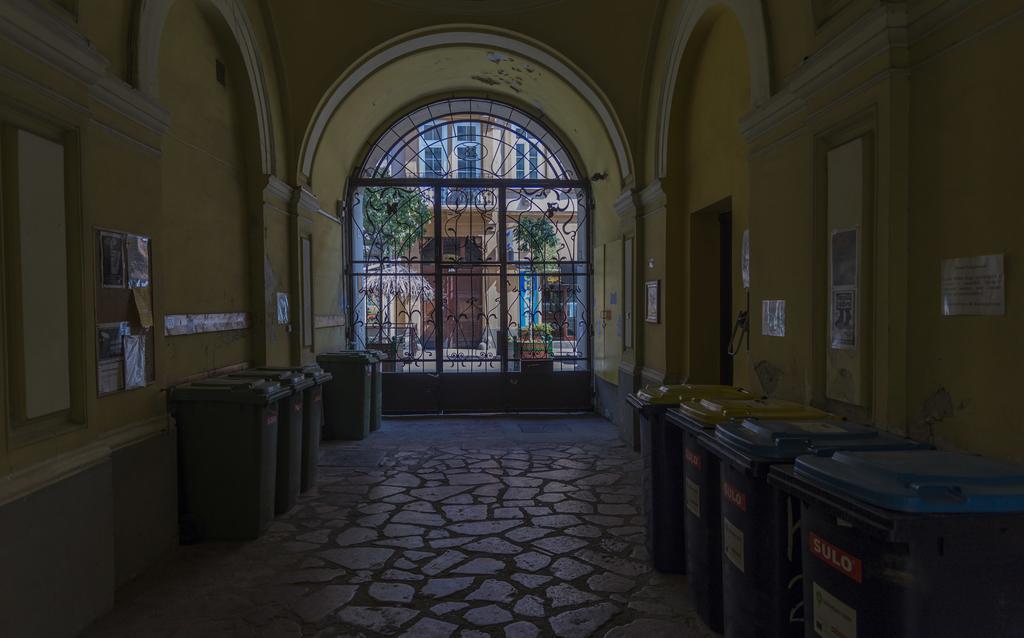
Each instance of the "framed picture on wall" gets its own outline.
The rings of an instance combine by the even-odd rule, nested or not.
[[[126,288],[125,251],[125,234],[102,231],[98,232],[100,247],[101,284],[103,288]]]
[[[645,311],[646,322],[651,323],[660,323],[660,280],[646,282]]]

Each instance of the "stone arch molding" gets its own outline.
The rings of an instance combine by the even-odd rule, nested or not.
[[[606,97],[592,80],[563,56],[538,44],[531,43],[527,37],[510,32],[474,31],[467,27],[425,33],[421,32],[390,41],[372,51],[348,69],[328,92],[318,108],[306,134],[300,157],[300,175],[311,177],[316,153],[332,116],[349,95],[366,79],[382,68],[399,59],[426,50],[448,46],[476,46],[516,54],[546,67],[563,79],[588,103],[603,124],[614,150],[620,173],[624,182],[631,180],[634,174],[631,152],[622,128],[614,111]]]
[[[655,147],[657,177],[663,179],[667,176],[670,118],[682,60],[698,25],[708,12],[716,8],[722,8],[732,11],[738,19],[746,37],[750,71],[752,109],[765,104],[771,96],[770,55],[767,30],[761,0],[684,0],[684,6],[677,21],[670,28],[671,38],[668,43],[668,65],[659,85],[659,93]]]
[[[203,0],[205,4],[217,10],[229,28],[239,49],[249,80],[257,121],[261,168],[264,175],[275,174],[274,139],[270,103],[270,93],[253,26],[244,9],[237,0]],[[155,101],[159,102],[159,64],[160,44],[166,20],[171,8],[176,0],[140,0],[137,15],[135,39],[135,85],[141,92]]]

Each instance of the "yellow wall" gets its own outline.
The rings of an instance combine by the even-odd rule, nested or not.
[[[248,80],[227,43],[220,40],[208,20],[192,2],[177,2],[168,16],[160,54],[160,100],[171,113],[172,126],[164,138],[162,169],[162,211],[163,241],[154,248],[163,263],[163,276],[158,281],[162,307],[170,314],[248,312],[252,309],[249,270],[249,231],[251,203],[247,195],[248,170],[246,159],[242,107]],[[199,335],[160,337],[164,350],[163,365],[168,381],[252,360],[252,331],[237,331]],[[227,65],[227,87],[217,83],[215,72],[218,59]]]
[[[1024,350],[1019,328],[1024,324],[1024,283],[1018,268],[1024,245],[1019,186],[1024,127],[1020,116],[1024,106],[1024,22],[1018,17],[983,35],[923,61],[911,78],[910,148],[910,245],[908,412],[910,430],[922,439],[932,436],[939,444],[1024,462],[1024,431],[1017,403],[1020,363]],[[1006,315],[1001,317],[943,317],[940,313],[939,275],[942,259],[1001,253],[1006,255]],[[966,15],[964,21],[941,30],[921,46],[921,58],[965,37],[993,16],[979,10]]]
[[[709,233],[717,235],[715,213],[704,212],[709,207],[731,198],[733,262],[732,305],[736,312],[745,305],[739,261],[743,231],[748,227],[748,200],[747,146],[740,133],[738,119],[750,109],[750,75],[744,36],[735,14],[715,11],[701,22],[683,60],[669,131],[671,141],[668,174],[661,184],[668,198],[667,210],[645,218],[648,257],[655,257],[655,269],[645,268],[645,279],[662,279],[663,324],[645,324],[645,368],[665,372],[670,380],[683,379],[704,383],[717,383],[718,379],[718,245],[708,245]],[[745,353],[736,359],[735,383],[750,384],[749,363]]]

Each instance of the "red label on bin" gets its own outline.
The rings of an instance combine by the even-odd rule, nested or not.
[[[862,561],[811,532],[809,532],[809,547],[810,553],[841,573],[847,576],[858,583],[862,583]]]
[[[293,402],[293,411],[297,413],[302,412],[303,408],[303,402],[300,400],[298,400]]]
[[[276,413],[271,414],[266,417],[265,425],[269,427],[273,426],[276,427],[278,422],[278,417]]]
[[[742,511],[747,512],[747,497],[745,493],[737,489],[727,482],[723,482],[722,485],[723,493],[726,499]]]
[[[701,456],[695,453],[688,449],[686,449],[684,453],[686,461],[692,466],[700,471],[702,468],[702,460]]]

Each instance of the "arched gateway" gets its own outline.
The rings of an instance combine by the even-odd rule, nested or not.
[[[491,100],[464,98],[431,103],[397,119],[371,146],[360,169],[350,180],[348,198],[350,246],[348,252],[350,339],[358,347],[380,351],[384,357],[384,409],[391,412],[431,412],[589,409],[592,405],[591,318],[590,190],[566,146],[542,123],[519,109]]]

